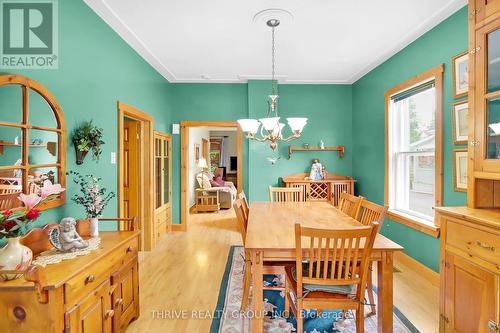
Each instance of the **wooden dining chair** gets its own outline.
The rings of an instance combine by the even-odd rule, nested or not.
[[[297,321],[297,332],[303,332],[303,309],[325,310],[329,309],[356,310],[356,332],[364,332],[364,299],[369,260],[377,230],[376,223],[371,226],[362,226],[349,229],[320,229],[303,227],[297,222],[295,229],[296,263],[294,267],[285,266],[286,278],[286,296]],[[291,295],[291,290],[296,297],[295,303]],[[303,244],[307,244],[304,249]]]
[[[269,186],[269,194],[270,202],[304,202],[303,190],[299,187],[275,187]]]
[[[245,248],[245,262],[243,276],[243,291],[242,300],[240,308],[240,311],[244,312],[248,305],[248,301],[251,279],[251,255]],[[247,229],[248,225],[248,220],[245,216],[244,209],[244,204],[242,199],[237,199],[233,204],[237,219],[239,230],[241,234],[244,246],[245,246]],[[285,275],[285,270],[284,266],[286,264],[282,262],[269,262],[265,261],[263,264],[263,275]],[[264,289],[271,290],[284,290],[286,288],[269,286],[271,287],[264,287]],[[288,309],[288,300],[285,298],[285,308]]]
[[[364,225],[371,225],[375,222],[377,222],[378,226],[377,232],[379,232],[382,225],[384,221],[388,208],[385,206],[381,206],[367,200],[363,200],[360,205],[359,214],[356,219]],[[367,289],[371,311],[370,315],[376,315],[376,307],[374,299],[373,282],[373,261],[370,261],[369,267],[369,271],[367,279]]]
[[[364,198],[361,196],[358,197],[350,194],[344,191],[340,194],[339,199],[339,210],[353,218],[357,218],[359,213],[360,208],[360,204],[361,204]]]
[[[243,208],[246,218],[247,219],[248,219],[249,211],[249,206],[248,201],[244,192],[243,191],[238,194],[238,198],[242,200],[242,204]]]
[[[18,198],[22,191],[22,185],[14,185],[0,184],[0,209],[4,210],[5,209],[13,208],[22,206],[22,205]]]

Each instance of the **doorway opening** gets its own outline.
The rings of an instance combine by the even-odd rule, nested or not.
[[[140,244],[140,249],[144,251],[151,250],[155,245],[153,217],[154,213],[153,158],[153,117],[144,112],[122,102],[118,102],[118,204],[119,216],[123,218],[135,216],[138,218],[138,226],[141,231]]]
[[[181,221],[180,230],[186,231],[190,212],[210,212],[215,213],[222,209],[230,209],[232,205],[232,194],[241,192],[243,188],[243,151],[242,132],[237,122],[227,121],[186,121],[181,123]],[[212,181],[222,182],[219,186],[225,188],[218,192],[217,187]],[[235,185],[233,191],[228,183]]]

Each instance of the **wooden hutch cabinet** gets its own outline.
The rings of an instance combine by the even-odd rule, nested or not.
[[[440,332],[477,333],[500,332],[500,161],[500,0],[469,0],[469,85],[468,100],[469,104],[468,175],[467,207],[436,207],[437,220],[441,227],[440,304]]]
[[[154,202],[155,206],[154,217],[156,232],[155,238],[157,242],[160,237],[167,232],[171,232],[171,223],[172,209],[171,205],[172,187],[172,168],[171,153],[172,149],[171,144],[171,137],[170,135],[155,131],[154,136],[155,145],[154,146],[155,156],[154,163],[155,195]]]
[[[101,241],[100,248],[86,255],[41,268],[35,268],[25,273],[25,277],[10,281],[0,281],[0,312],[2,316],[0,323],[0,332],[95,333],[113,333],[124,332],[131,321],[139,317],[139,292],[138,265],[139,231],[122,231],[118,232],[100,232]],[[43,229],[32,230],[22,242],[33,250],[34,255],[50,248],[47,237],[47,231],[55,225],[51,224]]]

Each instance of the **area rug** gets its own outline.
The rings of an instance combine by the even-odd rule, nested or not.
[[[251,332],[250,321],[252,316],[250,312],[241,314],[239,311],[242,297],[243,273],[244,264],[243,247],[233,245],[229,252],[227,264],[221,284],[219,296],[211,327],[210,333],[244,333]],[[284,294],[279,291],[265,290],[264,295],[264,309],[268,315],[264,319],[264,333],[283,333],[296,332],[296,322],[291,312],[289,319],[283,318],[284,302]],[[339,311],[325,311],[318,317],[315,311],[309,311],[304,320],[304,332],[311,333],[322,333],[339,332],[350,333],[356,331],[354,318],[341,318]],[[394,306],[394,333],[419,333],[415,326]],[[377,316],[370,316],[365,318],[365,332],[377,332]],[[284,282],[275,276],[265,276],[264,283],[278,285]],[[369,312],[368,306],[365,311]]]

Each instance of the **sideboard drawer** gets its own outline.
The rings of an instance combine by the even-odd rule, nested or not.
[[[448,219],[446,229],[446,243],[472,255],[483,259],[491,263],[496,264],[500,264],[500,236],[492,230],[491,232],[471,227],[463,224],[451,219]]]
[[[65,290],[65,303],[71,306],[79,302],[83,297],[87,295],[104,281],[109,278],[109,267],[106,267],[106,265],[95,265],[87,269],[86,269],[81,273],[67,281],[64,286]]]
[[[138,238],[134,238],[124,245],[117,251],[119,255],[123,257],[122,263],[126,263],[127,262],[131,259],[136,256],[139,250],[139,247]]]

